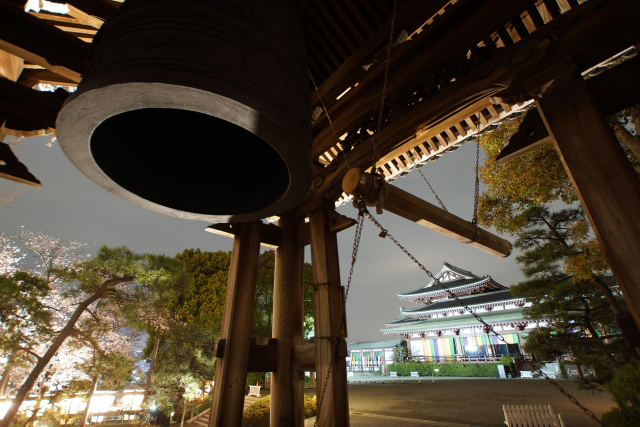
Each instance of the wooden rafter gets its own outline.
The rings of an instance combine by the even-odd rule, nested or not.
[[[25,59],[74,81],[79,81],[87,65],[88,51],[88,45],[77,38],[59,29],[52,26],[33,16],[26,14],[23,10],[11,3],[2,1],[0,5],[0,49]]]

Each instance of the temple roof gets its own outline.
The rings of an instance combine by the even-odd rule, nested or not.
[[[403,341],[400,339],[395,339],[391,340],[381,340],[377,341],[357,342],[352,342],[347,345],[347,351],[355,350],[378,349],[386,349],[395,347]]]
[[[479,286],[484,285],[489,289],[498,290],[502,290],[507,288],[496,282],[489,276],[480,277],[470,272],[457,267],[443,261],[443,265],[436,277],[445,287],[451,290],[467,287]],[[446,294],[446,292],[432,280],[425,286],[415,290],[397,294],[399,298],[412,300],[419,299],[428,295],[433,296]]]
[[[469,306],[474,306],[519,300],[514,297],[509,289],[504,289],[495,291],[472,295],[468,295],[459,297],[460,300]],[[403,314],[413,317],[423,317],[430,313],[435,313],[445,311],[450,311],[450,309],[462,309],[460,303],[454,299],[448,298],[430,304],[424,307],[420,307],[413,309],[403,310]]]
[[[425,320],[421,320],[408,324],[395,327],[379,329],[382,333],[387,334],[417,333],[447,329],[455,329],[474,326],[482,326],[471,314],[466,316],[454,316],[443,318]],[[489,324],[493,325],[517,322],[532,322],[524,318],[521,307],[516,309],[502,310],[492,312],[482,313],[482,319]]]

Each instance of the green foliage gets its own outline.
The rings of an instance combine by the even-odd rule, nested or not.
[[[528,279],[511,287],[513,294],[530,302],[531,306],[524,309],[525,316],[532,319],[555,319],[549,326],[537,328],[529,334],[525,347],[527,352],[536,354],[540,360],[552,360],[566,353],[572,353],[576,364],[594,367],[597,376],[586,383],[586,387],[602,387],[625,361],[636,357],[619,333],[615,314],[622,311],[625,303],[616,290],[616,285],[608,270],[608,265],[594,238],[590,236],[585,214],[580,208],[570,208],[551,212],[547,207],[533,207],[524,212],[525,222],[521,228],[515,246],[524,252],[516,259],[522,266],[522,271]]]
[[[626,364],[618,370],[614,377],[606,386],[607,391],[609,391],[612,397],[616,402],[621,410],[630,419],[640,421],[640,362],[635,361]],[[640,425],[637,421],[635,425]]]
[[[258,400],[251,405],[243,412],[242,427],[270,427],[270,395]]]
[[[246,384],[247,386],[252,385],[256,385],[256,383],[262,383],[265,379],[265,373],[263,372],[248,372],[247,375]]]
[[[242,427],[270,427],[270,395],[256,401],[243,412]],[[317,414],[317,408],[315,395],[312,399],[305,395],[304,398],[304,418],[315,417]]]
[[[127,383],[132,381],[132,373],[134,366],[134,361],[132,357],[122,354],[109,352],[103,355],[95,357],[80,367],[90,378],[100,374],[100,381],[99,385],[100,389],[119,390]],[[84,389],[88,390],[89,386]]]
[[[176,302],[176,307],[181,318],[191,325],[200,327],[208,331],[212,331],[217,339],[222,326],[222,320],[230,262],[230,252],[204,252],[199,249],[188,249],[176,255],[175,259],[183,264],[193,279],[195,285],[186,296]]]
[[[39,342],[54,333],[50,326],[51,310],[42,300],[49,294],[49,285],[47,281],[24,272],[17,272],[10,276],[0,277],[0,323],[2,327],[2,334],[0,334],[0,350],[7,355],[23,348],[32,349]]]
[[[616,408],[601,415],[601,421],[604,427],[637,427],[640,423],[640,414],[636,413],[631,413],[623,411],[617,408]]]
[[[498,363],[484,363],[480,364],[466,363],[435,363],[411,361],[403,364],[391,364],[388,368],[388,372],[394,371],[399,376],[409,377],[411,372],[418,372],[421,377],[425,377],[433,375],[443,377],[478,377],[499,378],[499,373],[497,367]],[[435,372],[434,369],[439,369],[439,372]]]
[[[542,147],[508,163],[498,166],[494,160],[512,135],[516,132],[524,116],[508,120],[494,130],[486,133],[477,139],[487,156],[484,166],[479,169],[481,179],[486,188],[479,200],[478,214],[480,224],[485,227],[494,226],[498,232],[505,232],[515,236],[526,220],[525,211],[531,207],[540,206],[559,200],[569,204],[578,200],[559,157],[553,146],[549,144]]]
[[[317,410],[317,405],[316,396],[313,396],[313,398],[309,398],[308,396],[304,395],[304,416],[305,418],[316,417],[318,413]]]
[[[406,341],[403,341],[403,342],[395,346],[393,350],[393,357],[394,363],[401,364],[405,363],[407,359],[407,352]]]
[[[275,251],[266,251],[258,258],[257,287],[256,285],[255,305],[252,329],[252,335],[260,340],[271,337],[272,332],[273,314],[273,296],[274,284],[275,262]]]
[[[513,357],[511,356],[503,355],[498,363],[505,366],[511,366],[511,365],[513,362]]]
[[[541,360],[551,360],[570,352],[576,364],[590,367],[596,374],[580,384],[584,388],[607,390],[616,395],[629,388],[616,379],[618,374],[625,371],[629,365],[635,366],[638,356],[626,343],[619,332],[616,316],[627,309],[612,276],[607,261],[590,229],[585,213],[577,204],[578,200],[558,155],[552,145],[548,145],[501,166],[496,165],[495,158],[519,125],[522,118],[502,124],[496,131],[484,135],[479,140],[488,156],[480,172],[481,178],[487,189],[480,199],[479,219],[482,226],[493,226],[500,232],[505,232],[518,237],[514,246],[523,252],[517,259],[527,280],[510,287],[513,294],[532,304],[523,311],[530,319],[553,319],[547,326],[538,328],[529,334],[525,347],[527,353],[534,353]],[[638,408],[637,399],[626,399],[629,404],[626,408],[621,397],[618,401],[620,408],[606,415],[612,425],[620,425],[636,416],[629,408]],[[640,154],[640,145],[635,135],[626,135],[626,148]],[[558,200],[572,206],[554,212],[547,206]],[[617,138],[625,137],[625,131],[613,123]],[[640,123],[635,115],[634,123]]]

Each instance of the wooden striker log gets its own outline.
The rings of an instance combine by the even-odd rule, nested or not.
[[[436,206],[392,185],[387,184],[388,193],[384,203],[384,209],[433,230],[480,249],[498,257],[508,257],[512,251],[512,246],[510,242],[476,226]],[[348,171],[343,179],[342,186],[344,192],[354,196],[363,196],[368,202],[376,203],[380,194],[380,187],[378,181],[370,174],[356,168],[352,168]]]

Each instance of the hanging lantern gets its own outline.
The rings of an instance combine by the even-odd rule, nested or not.
[[[312,174],[310,158],[311,131],[309,86],[307,81],[303,23],[296,1],[267,2],[256,0],[239,2],[200,0],[184,2],[173,0],[127,0],[113,19],[103,26],[95,38],[89,66],[77,91],[67,100],[57,118],[57,134],[62,148],[73,164],[98,185],[123,198],[146,208],[178,217],[215,222],[231,222],[258,219],[290,210],[305,196],[310,186]]]

